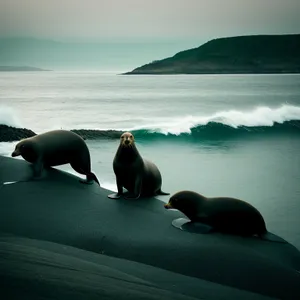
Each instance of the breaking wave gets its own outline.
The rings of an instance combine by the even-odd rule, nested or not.
[[[241,126],[235,128],[231,126],[219,123],[211,122],[205,125],[199,125],[191,128],[189,133],[182,133],[178,134],[168,133],[164,133],[150,129],[131,130],[137,140],[154,138],[167,139],[172,139],[189,138],[201,140],[220,139],[225,139],[233,137],[243,137],[257,135],[295,134],[300,134],[300,121],[287,121],[283,123],[275,123],[271,126],[253,126],[255,127]],[[77,133],[85,139],[89,140],[106,139],[118,139],[124,131],[117,131],[111,130],[107,131],[99,130],[87,130],[83,129],[81,130],[71,130]]]
[[[0,125],[5,125],[20,128],[22,127],[22,125],[16,113],[12,108],[5,106],[0,105]]]
[[[173,138],[188,137],[198,139],[204,139],[227,138],[235,136],[246,136],[257,134],[265,134],[300,133],[300,107],[288,105],[284,105],[278,108],[259,107],[249,112],[243,112],[234,110],[219,112],[207,117],[186,116],[186,117],[170,119],[164,122],[145,125],[138,127],[116,130],[73,130],[87,139],[112,138],[119,138],[123,131],[130,131],[134,134],[136,138],[142,139],[155,138]]]
[[[157,119],[153,119],[153,122],[145,125],[128,128],[112,129],[108,130],[92,129],[75,129],[71,130],[88,140],[107,139],[118,139],[123,132],[130,131],[140,140],[154,138],[167,139],[174,138],[178,139],[183,138],[190,138],[197,140],[225,139],[235,137],[247,137],[251,135],[300,134],[300,107],[289,105],[283,105],[277,108],[258,107],[251,111],[245,112],[234,110],[218,112],[209,116],[189,116],[173,118],[168,119],[164,118],[162,122]],[[5,123],[1,117],[10,115],[9,121],[16,127],[17,119],[12,122],[13,114],[0,114],[0,124]]]

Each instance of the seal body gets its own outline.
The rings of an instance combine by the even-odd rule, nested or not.
[[[265,235],[267,232],[266,225],[263,217],[257,209],[250,204],[242,200],[228,197],[207,198],[195,192],[189,191],[182,191],[173,195],[170,199],[168,203],[164,205],[167,209],[172,208],[177,209],[183,213],[193,222],[199,222],[210,226],[212,230],[224,233],[246,236],[256,235],[261,236]]]
[[[16,146],[12,154],[13,157],[21,155],[25,160],[33,164],[35,176],[39,177],[42,173],[43,167],[48,167],[61,165],[69,163],[75,171],[86,176],[86,183],[92,182],[93,180],[100,184],[95,174],[91,172],[91,162],[89,150],[84,140],[78,134],[65,130],[55,130],[21,140]]]
[[[121,137],[119,146],[113,161],[113,169],[116,176],[116,181],[118,190],[118,194],[112,194],[107,197],[112,198],[120,198],[123,193],[123,186],[130,194],[125,198],[133,198],[137,199],[141,196],[170,195],[161,191],[162,179],[160,171],[155,164],[142,158],[135,145],[133,135],[129,132],[125,132]]]

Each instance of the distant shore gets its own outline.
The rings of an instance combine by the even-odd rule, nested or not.
[[[38,71],[52,71],[50,70],[44,69],[28,66],[0,66],[0,72],[21,72]]]

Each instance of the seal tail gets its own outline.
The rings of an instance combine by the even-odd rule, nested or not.
[[[156,194],[159,195],[170,195],[170,193],[163,192],[160,188],[159,192],[158,190]]]
[[[262,233],[264,234],[259,235],[259,239],[260,238],[263,240],[270,241],[268,242],[284,243],[288,243],[287,241],[280,237],[267,231],[268,232]]]
[[[87,179],[88,181],[93,180],[97,182],[100,187],[100,183],[97,178],[95,174],[91,172],[90,172],[87,177]]]

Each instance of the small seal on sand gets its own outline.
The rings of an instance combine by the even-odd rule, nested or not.
[[[170,195],[161,191],[162,179],[160,172],[155,164],[142,158],[137,149],[134,141],[134,137],[130,132],[126,132],[121,135],[120,144],[113,161],[113,167],[116,177],[118,192],[119,193],[108,195],[109,198],[114,199],[120,198],[123,193],[123,186],[129,192],[129,196],[125,198],[137,199],[141,196]]]
[[[174,194],[170,199],[168,203],[163,206],[167,209],[177,209],[187,216],[189,220],[183,218],[177,219],[172,222],[172,225],[183,230],[200,233],[208,233],[214,231],[218,232],[243,236],[254,236],[254,235],[267,240],[286,243],[286,241],[267,231],[264,219],[260,212],[250,204],[242,200],[226,197],[207,198],[193,191],[181,191]]]
[[[54,130],[21,140],[16,146],[15,149],[11,155],[13,157],[21,155],[25,160],[33,164],[34,173],[35,177],[40,177],[42,173],[43,167],[57,166],[69,163],[75,171],[86,176],[86,181],[79,180],[84,183],[92,183],[93,180],[100,184],[95,174],[91,172],[91,162],[89,150],[84,140],[78,135],[70,131],[64,130]]]

